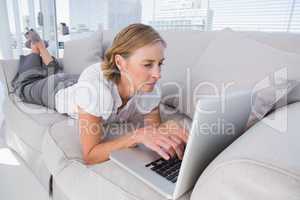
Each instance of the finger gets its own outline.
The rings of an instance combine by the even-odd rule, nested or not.
[[[178,144],[180,145],[184,145],[185,143],[185,141],[179,136],[174,134],[170,134],[169,137],[170,138]]]
[[[170,158],[170,157],[163,149],[158,146],[160,145],[156,145],[154,144],[150,146],[150,150],[151,148],[153,150],[166,160],[169,160]]]
[[[180,145],[183,149],[186,144],[184,140],[180,137],[178,135],[170,134],[169,137],[179,145]]]
[[[180,159],[182,155],[183,154],[180,145],[181,142],[178,139],[177,141],[179,142],[177,142],[173,140],[172,140],[171,136],[165,136],[167,137],[162,137],[163,142],[168,144],[171,145],[173,152],[172,150],[173,155],[171,156],[175,156],[175,153]]]
[[[170,143],[170,141],[167,141],[162,138],[161,138],[157,140],[156,143],[158,145],[164,149],[171,157],[175,157],[174,156],[176,153],[174,149]]]
[[[182,159],[183,157],[184,147],[184,143],[179,137],[175,135],[171,135],[170,138],[173,142],[174,141],[175,144],[176,142],[176,146],[174,146],[176,153],[179,159]]]
[[[187,131],[186,130],[186,129],[181,128],[178,133],[179,134],[175,134],[178,135],[186,144],[188,140],[188,135],[189,135]]]
[[[156,143],[168,153],[170,157],[174,157],[176,153],[176,152],[172,145],[168,143],[167,143],[163,140],[161,140]]]

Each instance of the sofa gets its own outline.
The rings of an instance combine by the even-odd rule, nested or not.
[[[163,66],[160,87],[162,95],[161,108],[161,113],[163,121],[171,119],[188,125],[192,123],[196,103],[212,95],[217,98],[228,93],[233,94],[239,91],[258,91],[266,85],[266,78],[274,79],[283,77],[289,80],[300,80],[300,34],[287,33],[239,32],[227,29],[219,31],[202,32],[196,31],[160,31],[161,35],[167,41],[166,61]],[[12,92],[11,82],[17,70],[18,60],[0,60],[1,71],[0,79],[5,87],[6,95],[3,107],[5,116],[4,127],[6,144],[11,149],[21,158],[29,169],[49,193],[49,199],[62,200],[101,199],[166,199],[156,191],[111,161],[93,165],[85,165],[82,158],[79,137],[79,132],[76,120],[42,106],[24,103]],[[292,87],[281,99],[262,105],[267,107],[266,113],[255,120],[250,126],[244,125],[243,131],[237,133],[235,140],[228,143],[222,152],[218,152],[199,174],[193,187],[178,199],[204,200],[231,199],[246,200],[261,199],[300,200],[300,136],[299,132],[300,106],[300,86]],[[115,32],[105,30],[95,32],[91,36],[65,43],[64,57],[58,60],[64,68],[65,72],[77,74],[90,64],[99,61],[112,42]],[[112,129],[108,128],[108,138],[121,133],[111,134]],[[234,114],[234,110],[243,108],[238,106],[234,109],[227,111]],[[256,108],[248,116],[252,116]],[[116,131],[124,131],[124,127]],[[124,124],[115,124],[120,127]]]

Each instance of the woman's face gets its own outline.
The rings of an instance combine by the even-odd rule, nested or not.
[[[161,66],[164,60],[164,54],[165,46],[160,42],[155,42],[157,43],[147,45],[136,50],[132,54],[127,60],[126,58],[124,65],[125,71],[122,75],[128,80],[129,85],[134,91],[151,92],[154,88],[156,83],[161,77]]]

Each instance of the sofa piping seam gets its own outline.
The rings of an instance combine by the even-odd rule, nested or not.
[[[254,160],[247,158],[243,158],[235,160],[227,161],[218,165],[212,169],[212,171],[207,174],[204,180],[200,183],[199,187],[200,187],[211,177],[222,167],[228,165],[230,165],[238,163],[248,163],[269,169],[278,173],[295,178],[296,180],[300,181],[300,176],[291,172],[287,170],[271,164],[260,161]],[[198,178],[201,179],[201,176]]]

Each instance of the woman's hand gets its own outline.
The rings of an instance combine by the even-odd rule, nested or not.
[[[180,136],[175,133],[170,135],[169,131],[164,131],[159,128],[157,128],[153,126],[146,126],[148,127],[141,128],[136,130],[136,139],[138,143],[142,143],[143,144],[147,147],[156,152],[165,159],[167,160],[175,156],[175,153],[177,155],[179,159],[182,159],[186,142],[187,142],[185,137]]]
[[[160,133],[165,133],[178,136],[178,137],[186,143],[188,139],[189,133],[187,130],[187,129],[181,127],[176,121],[172,120],[169,120],[161,124],[158,128]]]
[[[178,157],[178,158],[182,159],[183,157],[183,155],[188,138],[188,131],[180,126],[178,123],[172,120],[170,120],[161,124],[158,129],[159,132],[162,133],[166,134],[169,138],[178,144],[180,149],[178,152],[178,147],[176,153]]]

